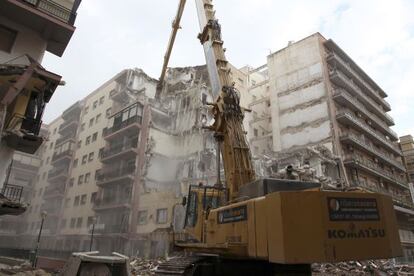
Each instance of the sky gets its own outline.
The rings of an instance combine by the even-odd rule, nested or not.
[[[326,38],[332,38],[367,73],[380,85],[387,94],[392,108],[390,115],[394,117],[396,124],[393,128],[399,135],[414,134],[414,15],[414,1],[408,0],[264,0],[214,0],[216,15],[222,25],[223,39],[225,43],[227,59],[238,68],[248,64],[255,67],[266,63],[267,55],[286,46],[289,41],[297,41],[318,31]],[[65,109],[78,100],[83,98],[125,68],[140,68],[154,78],[158,78],[171,29],[171,24],[176,12],[179,0],[83,0],[79,9],[76,24],[77,28],[62,58],[47,53],[42,64],[49,70],[62,75],[67,84],[57,89],[46,109],[44,120],[47,123],[59,116]],[[188,0],[173,51],[169,66],[180,67],[205,64],[203,50],[197,38],[199,30],[195,1]]]

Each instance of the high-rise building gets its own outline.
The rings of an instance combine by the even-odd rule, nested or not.
[[[0,84],[1,88],[0,99],[0,134],[1,138],[0,145],[0,186],[5,182],[6,172],[11,163],[14,150],[31,154],[35,153],[43,142],[44,138],[40,132],[42,121],[42,116],[46,105],[61,81],[61,76],[46,70],[40,64],[46,51],[61,57],[75,30],[74,24],[76,17],[76,12],[82,0],[6,0],[0,2]]]
[[[386,113],[392,109],[385,99],[387,95],[334,41],[316,33],[269,55],[264,66],[249,69],[250,81],[250,92],[253,99],[249,106],[252,110],[253,117],[250,121],[249,136],[254,156],[282,157],[267,169],[272,173],[286,165],[282,160],[288,160],[298,166],[309,164],[319,175],[330,179],[329,185],[348,187],[357,187],[364,190],[383,193],[392,196],[400,225],[402,239],[406,256],[414,253],[414,235],[407,235],[413,228],[408,217],[412,217],[413,205],[406,177],[406,170],[402,162],[402,153],[398,146],[398,135],[389,127],[394,125],[394,120]]]
[[[414,183],[414,141],[412,135],[407,135],[400,137],[400,147],[402,151],[403,155],[404,163],[406,167],[408,176],[411,183]]]

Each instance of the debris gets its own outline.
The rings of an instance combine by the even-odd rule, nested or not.
[[[148,259],[136,258],[132,258],[130,263],[131,269],[131,274],[134,276],[146,276],[155,275],[155,272],[159,265],[167,261],[168,260],[164,258]]]
[[[379,275],[394,275],[398,276],[403,275],[414,275],[414,265],[402,264],[397,264],[392,260],[372,260],[370,261],[357,261],[334,263],[312,264],[312,269],[313,275]]]

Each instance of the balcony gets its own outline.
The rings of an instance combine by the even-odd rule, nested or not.
[[[114,170],[111,170],[105,171],[97,175],[97,183],[95,183],[99,186],[107,184],[114,183],[122,182],[129,183],[133,181],[134,179],[135,170],[135,166],[131,166],[131,167],[122,168]]]
[[[130,198],[127,197],[132,195],[125,195],[123,196],[116,196],[114,200],[114,198],[104,199],[99,199],[95,201],[93,208],[96,211],[103,211],[117,209],[131,209]]]
[[[399,229],[400,239],[401,242],[404,243],[409,243],[414,244],[414,234],[413,230],[407,230]]]
[[[71,132],[65,135],[66,136],[60,137],[60,138],[56,140],[55,146],[57,146],[63,144],[65,142],[66,142],[70,141],[74,143],[76,142],[76,132]]]
[[[58,0],[4,0],[0,2],[0,15],[4,15],[10,20],[18,23],[29,28],[42,35],[43,38],[47,40],[47,51],[61,57],[72,36],[75,30],[73,26],[76,18],[76,11],[80,2],[75,0],[73,5],[69,8],[59,4],[63,2]],[[46,32],[43,30],[49,30]]]
[[[391,166],[393,166],[400,170],[400,171],[405,172],[406,170],[402,163],[387,156],[374,147],[373,145],[368,143],[361,138],[356,135],[352,133],[348,133],[350,134],[345,134],[340,137],[340,139],[342,142],[351,144],[375,156],[379,159]]]
[[[119,159],[128,159],[133,157],[137,155],[138,153],[137,145],[138,143],[138,139],[134,139],[133,141],[129,141],[121,144],[115,145],[114,145],[110,148],[106,150],[104,150],[101,158],[101,162],[105,162],[112,161]]]
[[[395,154],[399,156],[403,155],[402,154],[400,150],[397,145],[396,145],[392,142],[388,140],[384,137],[380,135],[373,130],[363,121],[359,119],[348,111],[342,111],[338,112],[336,117],[339,122],[346,125],[349,124],[356,128],[363,133],[367,135],[374,140],[380,144],[384,147],[391,151]]]
[[[65,151],[60,153],[54,153],[54,154],[51,161],[54,162],[60,161],[65,159],[70,161],[72,158],[74,151],[70,149],[69,149]]]
[[[31,173],[37,173],[40,166],[40,161],[38,165],[31,164],[27,164],[23,163],[20,161],[13,160],[12,169],[15,170],[20,170]]]
[[[45,199],[55,198],[58,197],[62,198],[64,197],[65,189],[65,184],[61,182],[62,183],[57,184],[53,184],[48,186],[45,190],[43,197]]]
[[[358,74],[352,69],[350,65],[343,61],[338,55],[334,53],[330,53],[327,58],[327,62],[339,69],[346,74],[348,78],[354,80],[358,87],[362,87],[363,90],[368,92],[368,93],[377,103],[382,105],[385,111],[390,111],[391,109],[390,104],[387,102],[362,79],[359,74]]]
[[[353,154],[345,158],[344,163],[347,167],[348,166],[360,169],[383,179],[390,183],[397,185],[404,189],[408,189],[407,183],[406,183],[404,178],[400,177],[389,172],[380,167],[378,164],[372,161],[365,159],[360,156],[356,154]]]
[[[356,85],[352,81],[347,78],[345,74],[337,70],[333,70],[329,72],[330,78],[333,83],[338,86],[343,88],[348,92],[357,97],[360,102],[371,112],[375,114],[382,119],[390,126],[394,125],[394,121],[392,117],[387,114],[384,109],[381,108],[374,100],[369,97]]]
[[[380,130],[390,137],[394,141],[398,141],[398,135],[385,123],[375,115],[367,110],[364,105],[360,103],[357,99],[349,94],[349,93],[342,89],[336,89],[334,93],[333,99],[341,104],[346,106],[354,111],[357,111],[365,115],[370,120],[374,127]]]
[[[350,184],[355,187],[359,187],[363,189],[364,190],[371,192],[384,194],[389,196],[393,198],[394,203],[401,206],[405,208],[410,208],[410,209],[414,208],[414,204],[413,204],[410,196],[406,196],[400,195],[393,193],[388,190],[387,189],[365,183],[364,181],[354,181]]]
[[[127,225],[117,224],[97,224],[95,228],[95,233],[98,234],[121,234],[126,233],[128,232],[128,228]]]
[[[68,168],[56,168],[48,172],[48,181],[51,182],[57,182],[62,181],[60,182],[65,182],[68,177]]]
[[[126,132],[130,132],[132,133],[137,131],[136,129],[140,128],[142,123],[142,117],[138,115],[135,116],[130,118],[126,120],[121,122],[122,123],[115,124],[110,128],[105,128],[103,131],[103,137],[106,139],[112,139],[118,137],[119,134]]]
[[[79,124],[78,120],[70,120],[62,123],[59,127],[59,133],[65,136],[69,135],[67,134],[68,132],[75,133],[78,127],[78,123]]]
[[[40,126],[41,128],[42,121],[27,117],[16,113],[10,118],[6,121],[4,135],[4,139],[9,147],[14,149],[20,151],[31,154],[34,154],[43,142],[43,137],[39,136]]]
[[[23,191],[23,187],[21,186],[9,184],[4,184],[4,185],[1,191],[1,194],[7,198],[9,200],[13,202],[17,202],[19,203],[21,199]]]

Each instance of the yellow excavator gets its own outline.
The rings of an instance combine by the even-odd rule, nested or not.
[[[212,90],[216,102],[210,103],[214,117],[214,124],[208,127],[215,135],[222,157],[225,176],[224,185],[219,182],[214,186],[190,186],[186,203],[185,231],[191,238],[174,244],[190,254],[184,257],[175,258],[159,266],[156,275],[311,275],[310,264],[316,263],[388,258],[400,256],[402,252],[392,200],[389,196],[376,193],[367,193],[360,191],[323,191],[318,183],[275,179],[256,179],[252,163],[252,158],[243,127],[244,110],[240,105],[240,95],[234,86],[228,62],[225,56],[220,25],[215,17],[212,0],[195,0],[201,32],[198,36],[204,49]],[[157,98],[162,94],[165,73],[186,1],[181,0],[166,53],[157,92]]]

